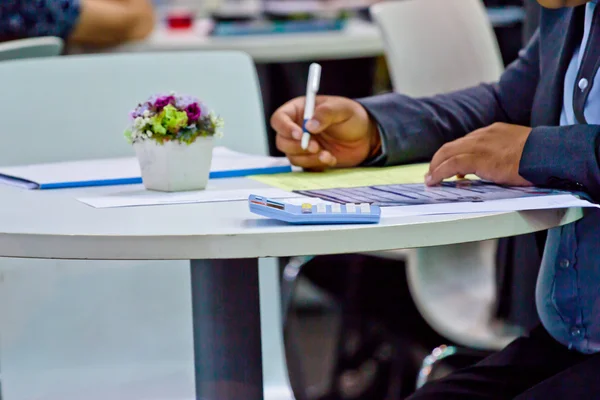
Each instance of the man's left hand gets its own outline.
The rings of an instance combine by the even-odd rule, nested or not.
[[[496,123],[487,127],[475,131],[461,138],[443,145],[434,156],[431,162],[429,171],[425,178],[426,184],[430,186],[437,185],[445,179],[458,175],[474,174],[481,178],[499,184],[517,186],[528,186],[532,184],[519,175],[519,165],[525,144],[532,129],[528,127],[501,123]]]

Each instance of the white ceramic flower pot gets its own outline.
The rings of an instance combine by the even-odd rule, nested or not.
[[[173,141],[166,142],[162,145],[152,140],[144,140],[133,144],[140,165],[143,183],[147,189],[152,190],[170,192],[200,190],[205,188],[208,182],[212,158],[213,142],[213,137],[198,137],[192,144],[188,145]]]

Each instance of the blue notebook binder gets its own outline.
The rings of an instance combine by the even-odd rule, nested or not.
[[[17,186],[25,186],[31,189],[40,189],[40,190],[85,187],[125,185],[138,184],[142,184],[142,178],[138,177],[98,180],[73,181],[46,183],[38,183],[0,174],[0,181],[8,183],[12,181],[19,181],[23,182]],[[232,170],[222,171],[214,171],[209,173],[209,179],[216,179],[242,177],[257,175],[262,175],[292,172],[291,166],[277,166],[273,167],[269,167],[253,169]]]
[[[101,186],[141,184],[142,180],[138,163],[135,157],[123,158],[91,160],[53,163],[0,168],[0,182],[29,189],[37,189],[41,190]],[[250,155],[239,153],[223,148],[216,147],[213,153],[213,162],[209,178],[214,179],[244,177],[254,175],[292,172],[292,168],[287,160],[280,158]]]

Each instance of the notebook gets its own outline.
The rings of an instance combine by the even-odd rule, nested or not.
[[[20,166],[0,167],[0,182],[29,189],[51,189],[136,184],[142,183],[140,168],[137,159],[133,157],[122,158],[102,159],[39,164]],[[250,155],[233,151],[224,147],[216,147],[213,151],[213,158],[211,166],[210,179],[241,177],[262,174],[271,174],[289,172],[293,171],[289,162],[284,158]]]

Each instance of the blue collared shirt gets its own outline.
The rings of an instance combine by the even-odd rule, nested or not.
[[[554,338],[568,347],[584,353],[592,353],[600,351],[600,252],[600,210],[588,211],[584,218],[577,222],[563,227],[550,230],[536,290],[536,302],[539,315],[544,326]],[[577,80],[584,53],[589,40],[597,4],[595,0],[586,5],[584,32],[581,44],[575,51],[565,75],[563,105],[560,121],[561,126],[578,124],[573,105],[574,91],[584,90],[592,85],[583,109],[584,120],[589,124],[600,124],[600,73],[593,77],[583,77]]]
[[[74,28],[80,13],[80,0],[0,0],[0,38],[18,38],[48,36],[55,36],[63,38],[67,38]]]

